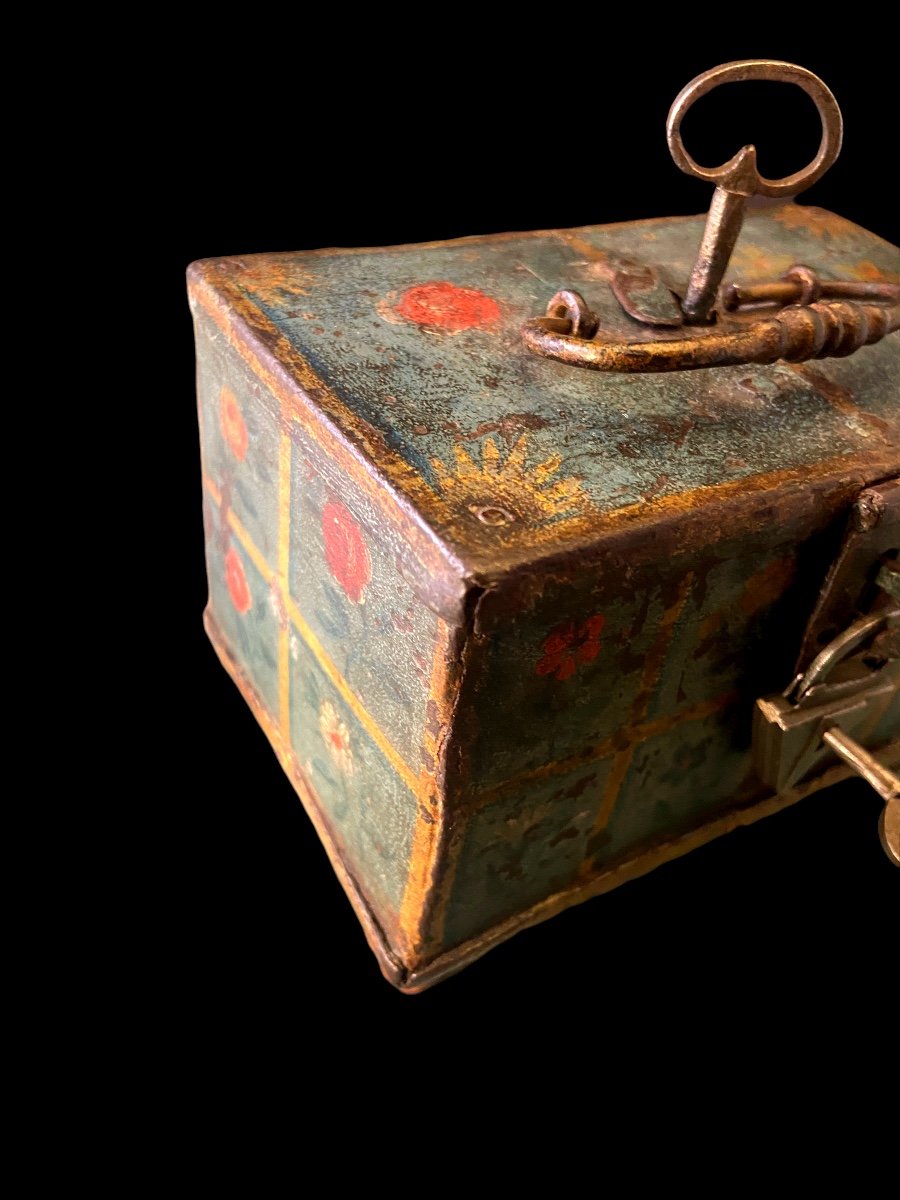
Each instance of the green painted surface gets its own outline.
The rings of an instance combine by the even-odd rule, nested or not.
[[[595,811],[608,777],[612,761],[606,759],[494,799],[471,816],[457,867],[452,900],[448,908],[443,932],[445,945],[453,946],[539,901],[570,883],[586,856]]]
[[[562,285],[580,289],[608,329],[628,329],[605,283],[603,256],[645,258],[676,288],[687,278],[702,226],[700,218],[382,250],[253,256],[204,265],[205,278],[237,288],[270,323],[264,335],[250,322],[264,369],[255,373],[207,315],[198,313],[199,384],[205,468],[217,497],[207,496],[211,608],[222,635],[276,726],[280,714],[279,649],[289,628],[289,744],[361,889],[391,941],[423,821],[418,779],[435,771],[445,822],[417,961],[429,959],[650,844],[696,826],[755,789],[749,754],[751,707],[756,696],[784,687],[817,590],[840,539],[847,506],[857,489],[900,470],[900,334],[842,360],[649,376],[598,375],[539,358],[523,347],[518,331]],[[900,278],[897,249],[829,214],[792,207],[749,215],[729,277],[752,283],[803,261],[827,277]],[[300,623],[292,619],[221,511],[231,512],[272,571],[278,556],[278,441],[290,429],[289,593]],[[460,632],[461,689],[429,705],[441,625],[435,610]],[[272,365],[281,384],[327,414],[318,434],[286,419],[265,375]],[[335,431],[382,488],[361,488],[325,448]],[[423,529],[439,550],[431,575],[404,543]],[[233,395],[243,426],[222,421],[223,388]],[[235,603],[234,554],[248,592]],[[896,734],[900,717],[895,708],[879,734]]]
[[[387,924],[399,912],[406,880],[416,808],[415,796],[360,719],[356,707],[367,713],[415,777],[419,770],[436,620],[397,569],[391,547],[395,535],[372,505],[296,425],[290,427],[291,508],[288,569],[289,595],[303,623],[292,620],[283,595],[264,578],[244,542],[248,538],[273,574],[278,560],[279,421],[276,401],[208,321],[198,320],[198,383],[207,485],[204,497],[211,612],[222,637],[276,727],[279,720],[278,654],[281,631],[286,633],[289,664],[289,741],[298,765],[313,789],[338,847],[369,903]],[[334,512],[343,523],[337,535],[359,539],[336,544],[348,560],[344,570],[329,563],[326,551],[327,517]],[[351,707],[334,679],[335,672],[357,699]],[[236,516],[246,537],[242,540],[222,514]],[[323,657],[335,670],[323,670]]]
[[[607,285],[600,256],[623,255],[651,262],[672,287],[684,287],[704,223],[700,216],[537,235],[518,235],[370,251],[332,251],[223,260],[223,273],[253,300],[353,416],[365,422],[439,494],[446,490],[438,462],[456,479],[450,495],[458,514],[448,518],[417,497],[430,523],[462,557],[488,570],[495,551],[506,561],[528,562],[537,548],[537,528],[553,528],[559,545],[592,541],[591,526],[611,509],[769,472],[806,466],[859,446],[860,431],[814,384],[784,364],[649,376],[601,375],[540,358],[523,347],[518,330],[526,319],[541,314],[559,286],[577,287],[611,332],[626,333],[634,323],[622,313]],[[748,215],[727,279],[748,282],[776,277],[794,262],[803,262],[827,277],[900,278],[898,249],[848,223],[793,204]],[[890,385],[900,370],[900,334],[854,355],[851,367],[834,359],[814,365],[820,378],[850,379],[850,391],[883,419],[897,421]],[[557,456],[561,459],[553,481],[576,480],[585,520],[572,523],[578,505],[546,511],[537,502],[535,469]],[[517,519],[508,526],[485,529],[472,512],[503,494]],[[456,288],[442,310],[440,291],[427,303],[414,303],[418,288],[436,285]],[[509,451],[521,436],[527,448],[522,468],[507,468]],[[501,450],[492,480],[483,455],[488,438]],[[466,304],[473,294],[487,299],[467,315]],[[458,462],[463,447],[479,471]],[[461,311],[470,327],[452,328]]]
[[[648,540],[631,539],[632,557],[609,554],[573,578],[548,578],[540,588],[527,578],[500,583],[484,598],[477,617],[486,652],[470,680],[465,714],[460,717],[467,777],[497,789],[497,806],[513,802],[520,812],[542,805],[548,790],[575,771],[597,775],[582,800],[592,812],[591,830],[576,843],[584,853],[574,862],[569,843],[558,843],[530,859],[529,885],[499,881],[491,895],[490,917],[510,917],[523,906],[526,890],[549,893],[577,883],[584,862],[601,869],[658,839],[686,831],[753,788],[749,726],[754,698],[784,687],[829,554],[836,550],[841,525],[811,511],[773,528],[730,530],[681,552],[654,552],[652,528]],[[446,930],[471,938],[488,927],[469,900],[479,870],[507,848],[505,829],[479,812],[460,839],[464,847],[453,885]],[[819,564],[808,572],[800,567],[812,551]],[[591,640],[589,622],[601,623],[596,640]],[[551,780],[530,778],[551,771]],[[607,791],[610,771],[618,778]]]

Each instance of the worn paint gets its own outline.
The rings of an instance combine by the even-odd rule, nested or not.
[[[769,811],[748,762],[749,709],[756,695],[782,686],[848,504],[861,486],[900,471],[900,340],[895,334],[847,359],[656,377],[597,376],[532,356],[517,331],[558,286],[578,286],[609,320],[624,320],[607,290],[611,262],[649,256],[670,287],[686,279],[703,222],[693,218],[400,248],[213,260],[193,266],[210,593],[209,631],[307,805],[389,976],[409,989],[424,985],[553,905],[543,897],[592,895],[625,864],[646,860],[656,845],[681,845],[733,804]],[[783,259],[862,278],[900,278],[896,250],[828,213],[789,206],[748,215],[744,260],[748,282],[776,274]]]
[[[364,602],[366,586],[371,582],[371,561],[365,539],[349,510],[340,501],[329,501],[322,509],[321,524],[326,560],[332,575],[350,601],[357,604]]]
[[[500,306],[493,298],[474,288],[460,287],[444,281],[416,285],[404,291],[394,306],[394,312],[404,319],[420,326],[452,333],[479,327],[490,327],[497,324],[501,316]]]

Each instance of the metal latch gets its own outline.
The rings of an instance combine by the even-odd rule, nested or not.
[[[900,697],[900,571],[895,561],[882,564],[877,576],[879,597],[872,612],[856,620],[824,647],[783,693],[757,700],[754,713],[753,752],[757,769],[765,783],[780,793],[825,767],[835,754],[866,780],[884,800],[886,806],[880,821],[880,836],[886,852],[893,863],[900,866],[900,777],[866,747],[881,740],[878,731],[892,724],[887,715]]]

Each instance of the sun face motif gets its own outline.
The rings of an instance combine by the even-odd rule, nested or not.
[[[481,445],[480,462],[463,444],[454,445],[454,462],[449,466],[439,459],[431,460],[438,486],[444,495],[462,505],[481,523],[488,526],[504,526],[520,522],[524,525],[541,525],[580,514],[590,505],[579,479],[572,477],[557,478],[562,462],[561,456],[554,455],[534,465],[528,465],[528,437],[523,433],[504,456],[493,437],[486,437]]]

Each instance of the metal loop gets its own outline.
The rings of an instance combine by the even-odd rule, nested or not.
[[[796,264],[782,278],[787,282],[797,283],[799,293],[794,303],[802,305],[809,305],[818,300],[822,291],[821,283],[817,274],[814,270],[801,264]]]
[[[746,195],[758,194],[776,198],[794,195],[814,184],[831,166],[840,152],[843,128],[841,113],[834,96],[825,84],[813,73],[793,64],[772,60],[742,60],[717,67],[698,76],[682,89],[670,109],[667,121],[667,141],[673,160],[682,171],[717,185],[730,192]],[[680,131],[682,119],[695,101],[721,84],[748,80],[762,80],[792,83],[803,89],[815,103],[822,123],[822,137],[816,156],[808,166],[780,180],[770,180],[761,176],[756,167],[756,152],[754,146],[745,146],[724,165],[714,168],[702,167],[686,152]]]
[[[548,303],[546,312],[548,318],[570,322],[570,328],[566,331],[572,337],[590,339],[596,333],[599,322],[597,316],[593,313],[580,293],[570,289],[560,289]]]
[[[883,847],[889,859],[895,866],[900,867],[900,800],[895,798],[889,800],[880,816],[879,827],[879,832]]]
[[[798,702],[808,695],[815,686],[823,681],[836,664],[840,662],[861,645],[878,630],[896,623],[900,618],[900,609],[888,608],[861,618],[853,623],[824,647],[822,651],[815,657],[805,673],[792,684],[789,690],[789,696]]]

